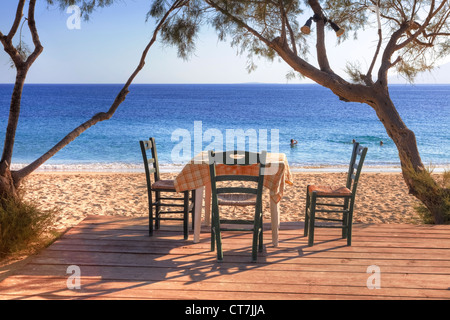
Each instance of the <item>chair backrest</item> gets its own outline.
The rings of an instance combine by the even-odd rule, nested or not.
[[[354,142],[352,154],[348,172],[347,179],[346,187],[352,191],[353,197],[356,193],[358,182],[364,161],[368,148],[361,145],[357,142]]]
[[[153,173],[155,182],[160,180],[160,176],[157,152],[155,141],[154,137],[150,137],[149,140],[145,140],[139,141],[141,149],[145,170],[147,180],[147,184],[151,183],[150,177]],[[150,152],[147,151],[150,150]],[[150,185],[147,186],[150,187]]]
[[[244,151],[235,151],[218,152],[210,151],[208,152],[211,183],[212,203],[212,207],[217,207],[218,204],[217,195],[223,193],[230,194],[228,193],[240,194],[256,194],[257,198],[257,205],[261,205],[262,201],[262,194],[264,178],[264,173],[266,162],[266,151],[262,151],[261,153],[256,153]],[[247,175],[224,175],[216,176],[216,164],[244,166],[259,164],[259,176]],[[238,187],[230,186],[217,188],[216,182],[226,182],[241,181],[256,182],[257,186],[256,188],[246,186],[244,187]]]

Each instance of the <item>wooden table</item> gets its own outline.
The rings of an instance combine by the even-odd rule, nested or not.
[[[204,151],[195,156],[182,170],[175,179],[175,187],[178,192],[189,190],[196,190],[195,208],[194,221],[194,243],[198,243],[200,239],[201,219],[201,214],[203,202],[203,194],[205,194],[205,224],[210,225],[211,209],[211,191],[208,158],[208,153]],[[269,188],[270,198],[271,224],[272,230],[272,241],[274,246],[278,246],[278,233],[280,221],[279,203],[282,198],[286,184],[293,185],[293,177],[290,171],[286,155],[282,153],[267,153],[266,166],[266,173],[264,179],[264,187]],[[258,175],[258,166],[228,166],[219,164],[216,168],[217,175],[234,174],[243,174]]]

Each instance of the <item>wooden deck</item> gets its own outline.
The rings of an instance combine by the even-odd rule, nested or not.
[[[0,299],[221,299],[225,300],[300,299],[450,299],[450,226],[380,225],[354,225],[353,246],[347,247],[336,229],[317,229],[315,247],[307,247],[307,239],[303,236],[302,223],[282,223],[280,233],[280,245],[276,249],[270,242],[270,230],[265,231],[265,251],[259,257],[257,263],[251,263],[251,235],[231,232],[224,234],[224,262],[216,263],[215,252],[210,252],[209,234],[205,228],[199,244],[183,240],[181,228],[158,231],[154,237],[147,237],[146,218],[126,218],[90,216],[77,226],[69,230],[62,238],[34,257],[14,274],[0,282]],[[77,285],[67,267],[77,265],[81,273],[80,289],[68,289],[67,284]],[[379,275],[379,289],[368,289],[368,279]],[[376,274],[368,273],[368,268],[373,265],[378,266],[380,272]],[[377,284],[369,280],[369,285]]]

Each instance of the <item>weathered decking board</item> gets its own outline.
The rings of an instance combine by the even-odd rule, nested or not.
[[[183,240],[181,228],[175,225],[159,231],[152,237],[147,236],[147,218],[90,216],[12,275],[0,283],[0,299],[234,299],[270,299],[436,299],[450,299],[450,226],[384,225],[354,225],[353,245],[347,248],[345,240],[339,239],[339,230],[318,228],[314,247],[307,247],[307,240],[303,235],[303,223],[281,223],[279,247],[274,248],[270,241],[270,229],[265,230],[265,249],[255,264],[251,262],[251,235],[231,232],[223,233],[224,262],[217,264],[215,253],[210,251],[209,233],[205,227],[199,244]],[[70,265],[77,265],[81,270],[80,289],[67,289],[67,281],[71,274],[66,272]],[[367,281],[371,274],[367,273],[367,268],[373,265],[380,267],[380,289],[368,289]]]

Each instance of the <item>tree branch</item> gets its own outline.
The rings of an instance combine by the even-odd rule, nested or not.
[[[431,20],[443,7],[447,0],[442,1],[442,3],[434,11],[435,5],[435,0],[431,1],[429,12],[423,24],[417,28],[418,24],[413,21],[404,21],[396,31],[392,35],[385,49],[383,54],[382,61],[378,74],[378,81],[383,87],[387,88],[387,74],[389,69],[394,65],[400,61],[400,59],[393,63],[390,62],[393,53],[404,48],[413,41],[416,41],[418,36],[425,31]],[[417,29],[414,33],[407,37],[407,39],[397,45],[397,41],[401,38],[404,33],[408,33],[409,29]]]
[[[0,31],[0,41],[4,47],[4,51],[9,55],[17,69],[23,62],[17,49],[13,46],[12,40],[16,33],[20,25],[20,22],[23,16],[23,12],[25,0],[21,0],[18,4],[14,21],[12,26],[9,32],[6,36]]]
[[[278,3],[279,9],[280,7],[280,12],[282,27],[281,33],[280,37],[283,44],[286,43],[286,15],[284,7],[283,0],[279,0]]]
[[[35,48],[33,52],[27,59],[24,63],[29,67],[34,62],[43,50],[43,46],[41,44],[36,26],[34,14],[36,2],[36,0],[30,0],[29,8],[28,13],[28,22],[29,30],[30,30]]]
[[[287,10],[284,10],[284,6],[283,9],[283,18],[285,21],[286,26],[289,33],[292,49],[293,53],[297,55],[297,51],[295,37],[294,33],[288,19],[287,14],[287,13],[290,9],[293,3],[293,1],[291,1],[289,5]],[[281,6],[283,2],[281,1]]]
[[[375,9],[377,17],[378,33],[378,40],[377,47],[375,52],[370,66],[365,77],[364,81],[365,81],[367,85],[373,84],[372,76],[372,72],[379,53],[382,43],[382,36],[381,21],[379,9],[379,2],[378,0],[376,6],[375,4]]]
[[[183,5],[184,0],[179,0],[174,2],[174,3],[157,25],[154,31],[151,39],[145,48],[142,54],[138,65],[134,71],[130,76],[116,97],[113,103],[107,112],[102,112],[98,113],[88,120],[80,125],[68,134],[53,147],[40,157],[25,167],[12,173],[15,181],[22,179],[31,173],[62,149],[89,128],[101,121],[109,120],[112,117],[119,106],[126,98],[129,91],[128,89],[136,76],[143,68],[145,64],[145,60],[149,50],[156,40],[158,33],[172,12],[180,6]]]
[[[327,56],[325,42],[325,32],[324,28],[325,24],[325,17],[323,14],[322,8],[317,0],[308,0],[309,4],[318,18],[316,22],[317,32],[317,40],[316,45],[317,57],[320,69],[325,72],[334,73],[331,68]]]
[[[20,0],[18,4],[16,12],[15,19],[11,28],[6,38],[7,42],[11,42],[19,27],[21,19],[22,19],[24,6],[25,4],[25,0]]]
[[[375,52],[370,66],[365,77],[365,81],[368,85],[373,83],[372,78],[372,72],[381,47],[382,41],[382,30],[380,29],[378,29],[378,38],[379,36],[377,47]]]
[[[378,78],[377,82],[385,88],[387,89],[387,74],[392,65],[391,62],[391,58],[393,54],[397,49],[396,44],[397,42],[403,34],[409,27],[409,23],[405,23],[392,34],[384,50],[383,55],[381,61],[381,65],[378,72]]]
[[[205,0],[206,3],[221,13],[225,15],[232,20],[238,25],[246,29],[252,34],[267,45],[268,47],[272,47],[272,41],[269,40],[264,37],[258,32],[252,28],[244,22],[236,17],[232,15],[226,10],[222,8],[212,0]]]
[[[444,0],[436,9],[437,10],[433,11],[434,9],[435,1],[432,1],[430,7],[427,17],[422,25],[418,28],[416,32],[409,37],[404,41],[396,46],[395,50],[399,50],[403,48],[416,39],[419,35],[425,31],[431,20],[443,7],[447,1],[448,0]],[[409,22],[412,24],[415,22],[411,21]]]

